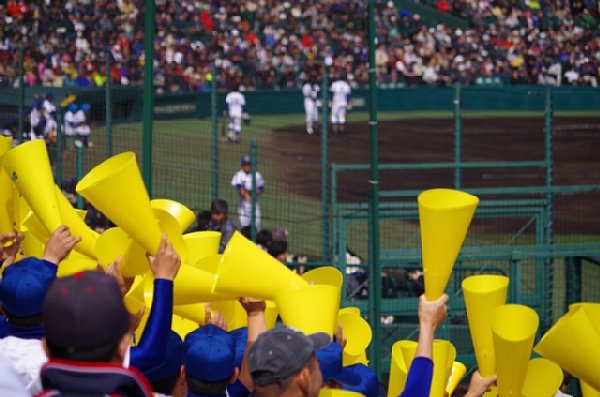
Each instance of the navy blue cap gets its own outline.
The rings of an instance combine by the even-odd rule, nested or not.
[[[236,338],[236,346],[235,357],[236,367],[241,368],[244,352],[246,348],[248,335],[248,327],[241,327],[229,332],[232,335]]]
[[[56,274],[56,267],[48,262],[33,257],[29,257],[15,263],[5,269],[0,284],[0,300],[5,311],[14,316],[19,317],[28,317],[41,314],[46,294]]]
[[[184,363],[187,374],[198,379],[211,382],[221,381],[232,377],[236,368],[235,361],[235,337],[215,325],[208,324],[195,331],[188,334],[185,339],[185,343]]]
[[[172,331],[171,331],[168,337],[165,357],[162,363],[149,370],[144,371],[144,375],[152,382],[160,381],[166,379],[174,378],[178,376],[182,363],[183,365],[184,346],[183,342],[178,334]]]
[[[324,381],[334,381],[341,384],[346,384],[356,386],[361,385],[361,378],[357,374],[345,370],[342,363],[343,347],[337,342],[334,342],[323,348],[316,350],[316,356],[318,360],[322,375]]]
[[[378,397],[379,393],[379,381],[374,371],[363,363],[358,363],[350,366],[344,367],[344,371],[354,373],[360,377],[361,381],[360,385],[350,385],[342,382],[342,388],[345,390],[357,392],[364,394],[367,397]]]
[[[241,165],[244,165],[251,164],[251,157],[249,155],[245,155],[241,157],[240,161]]]

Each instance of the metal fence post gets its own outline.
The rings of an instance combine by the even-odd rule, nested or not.
[[[328,71],[325,65],[321,88],[322,96],[322,104],[321,143],[321,223],[322,261],[329,261],[330,255],[330,222],[329,211],[328,188],[328,172],[329,168],[328,161],[328,125],[329,121],[328,116],[328,96],[329,90]]]
[[[144,76],[143,99],[143,121],[142,154],[142,174],[148,193],[152,198],[152,138],[154,98],[153,81],[154,35],[155,1],[145,1],[145,8],[144,43]]]
[[[461,166],[462,158],[462,116],[461,112],[462,100],[462,92],[460,83],[456,83],[454,86],[454,96],[453,100],[454,118],[454,160],[455,164],[454,173],[454,183],[455,189],[461,189],[461,184],[462,170]]]
[[[59,186],[62,186],[62,178],[63,156],[64,139],[63,132],[63,110],[61,106],[59,106],[56,113],[57,131],[56,151],[55,168],[55,179]]]
[[[545,93],[544,127],[545,157],[546,167],[545,171],[546,199],[546,224],[544,225],[545,237],[544,243],[551,247],[554,241],[553,218],[553,195],[552,191],[553,181],[553,102],[552,93],[548,87]],[[549,329],[553,322],[553,286],[554,282],[553,259],[554,258],[550,257],[545,260],[544,272],[545,276],[544,294],[545,296],[542,317],[543,330]]]
[[[252,138],[250,145],[251,169],[252,186],[251,197],[251,237],[252,241],[256,242],[257,226],[256,220],[257,192],[256,182],[257,162],[256,138]]]
[[[80,145],[76,147],[76,180],[79,181],[84,177],[84,147]],[[84,209],[84,200],[81,195],[77,194],[76,199],[76,209]]]
[[[219,166],[218,162],[219,158],[218,153],[218,135],[217,92],[217,71],[215,62],[213,61],[211,65],[211,73],[212,77],[211,86],[211,196],[212,200],[218,199],[219,195]]]
[[[24,131],[23,130],[24,105],[25,99],[25,90],[24,77],[23,62],[24,50],[21,45],[18,52],[18,114],[17,127],[18,125],[17,138],[18,143],[22,143]]]
[[[112,156],[112,102],[111,83],[110,79],[111,59],[111,54],[107,49],[105,52],[105,79],[106,77],[105,86],[105,153],[105,157],[108,158]]]

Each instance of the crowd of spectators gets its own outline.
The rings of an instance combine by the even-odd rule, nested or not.
[[[185,0],[174,2],[157,0],[153,66],[155,87],[159,91],[200,91],[210,89],[211,80],[216,77],[219,87],[225,89],[232,82],[240,83],[243,90],[299,88],[306,74],[316,69],[321,74],[323,65],[331,65],[347,72],[349,83],[354,87],[366,86],[368,81],[367,3],[362,0],[249,0],[245,2],[230,0]],[[386,84],[425,85],[475,84],[482,78],[492,78],[497,82],[514,84],[597,85],[600,66],[600,37],[598,33],[598,5],[596,0],[417,0],[439,10],[463,19],[468,29],[452,28],[443,24],[428,26],[422,17],[405,9],[398,9],[393,2],[377,0],[376,5],[377,40],[376,62],[379,83]],[[14,84],[18,71],[18,47],[24,44],[24,71],[26,84],[52,86],[101,86],[105,83],[107,53],[111,58],[110,81],[123,85],[142,85],[144,54],[144,2],[140,0],[66,0],[31,2],[11,0],[0,6],[0,77],[4,84]],[[212,76],[210,65],[215,58],[218,76]]]

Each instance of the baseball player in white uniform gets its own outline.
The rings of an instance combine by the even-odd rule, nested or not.
[[[342,76],[339,76],[332,84],[331,88],[332,96],[332,108],[331,112],[332,130],[334,133],[344,131],[346,119],[346,114],[349,102],[348,100],[351,93],[351,88]]]
[[[251,195],[252,187],[251,161],[250,156],[245,155],[241,159],[241,169],[234,174],[231,183],[234,188],[238,191],[239,197],[238,209],[241,227],[250,226],[252,214],[252,199]],[[258,203],[258,196],[264,192],[264,180],[261,174],[257,170],[256,175],[256,192],[257,196],[256,207],[256,229],[260,230],[260,222],[261,216],[260,207]]]
[[[228,93],[225,100],[228,108],[228,116],[229,120],[228,125],[228,140],[232,142],[238,142],[241,131],[242,117],[246,103],[244,95],[239,90],[239,84],[234,90]]]
[[[74,118],[76,126],[76,134],[78,138],[75,142],[75,145],[79,147],[93,147],[93,143],[89,139],[91,133],[91,129],[87,119],[86,113],[90,110],[90,104],[82,104],[77,112],[75,113]]]
[[[311,78],[302,86],[302,91],[304,98],[304,107],[306,115],[306,129],[307,133],[312,135],[314,132],[314,127],[318,120],[318,115],[317,100],[320,88],[315,79]]]
[[[65,136],[70,137],[74,137],[77,132],[77,124],[75,120],[75,115],[77,111],[77,106],[75,103],[71,103],[68,107],[64,115],[64,125],[63,132]]]

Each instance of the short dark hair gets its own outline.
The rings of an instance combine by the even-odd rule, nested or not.
[[[186,379],[188,386],[189,391],[193,393],[207,395],[217,395],[225,393],[228,385],[230,384],[231,378],[227,378],[219,381],[206,381],[189,375],[186,370]]]
[[[271,256],[276,257],[287,252],[287,242],[285,241],[272,241],[268,248],[268,252]]]
[[[265,247],[268,247],[271,243],[273,239],[272,238],[272,232],[267,229],[263,229],[258,232],[256,236],[256,240],[257,244],[259,244]]]
[[[166,395],[171,395],[176,384],[178,376],[170,377],[156,381],[151,382],[151,387],[154,392],[159,393]]]
[[[94,348],[84,349],[77,349],[60,347],[55,345],[46,338],[46,344],[50,358],[72,361],[83,362],[111,362],[118,347],[120,340],[115,343],[109,343]]]
[[[211,202],[211,210],[210,208],[211,213],[227,213],[228,211],[228,205],[226,201],[222,199],[216,199]]]
[[[240,232],[245,238],[250,239],[251,239],[251,230],[250,226],[243,226],[242,228],[241,226]]]
[[[198,231],[205,231],[210,229],[209,227],[211,219],[211,212],[209,211],[204,210],[199,212],[196,221],[196,226],[195,230]]]

